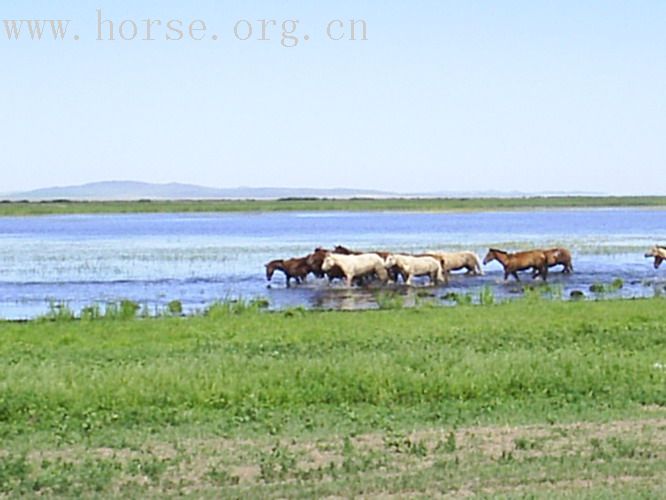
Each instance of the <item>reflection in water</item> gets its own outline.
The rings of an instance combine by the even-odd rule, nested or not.
[[[555,271],[549,274],[549,284],[566,298],[577,289],[594,298],[589,285],[621,278],[625,284],[613,296],[634,297],[665,293],[666,270],[653,270],[651,261],[643,257],[647,248],[666,239],[662,210],[550,210],[546,211],[438,214],[416,213],[199,214],[68,216],[0,219],[0,316],[7,318],[31,317],[46,312],[50,300],[67,303],[75,310],[94,302],[109,302],[127,298],[148,306],[150,310],[164,306],[172,299],[182,300],[186,311],[202,310],[214,301],[236,298],[267,297],[273,308],[302,306],[329,309],[349,309],[377,307],[377,294],[382,292],[375,287],[347,289],[340,284],[328,285],[325,280],[309,279],[305,285],[285,290],[283,276],[276,276],[268,289],[262,265],[270,259],[305,255],[318,246],[330,247],[340,244],[359,249],[385,249],[416,253],[425,249],[472,250],[482,256],[489,246],[515,250],[536,247],[568,246],[573,251],[575,273],[568,276]],[[485,277],[454,275],[449,285],[435,288],[425,287],[425,278],[413,291],[402,286],[390,287],[408,305],[425,300],[439,300],[447,293],[469,295],[476,301],[484,287],[491,287],[497,300],[514,297],[522,291],[521,285],[503,281],[500,265],[493,263],[484,267]],[[532,283],[526,272],[522,282]]]

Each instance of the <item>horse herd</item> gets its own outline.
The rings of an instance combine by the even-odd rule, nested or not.
[[[413,277],[428,276],[431,284],[448,283],[448,276],[451,271],[464,270],[471,275],[483,275],[480,258],[472,251],[451,252],[431,251],[418,254],[406,254],[383,251],[370,251],[366,252],[354,251],[339,245],[331,250],[317,248],[310,254],[303,257],[273,260],[265,265],[267,281],[271,281],[275,271],[282,271],[286,277],[286,286],[290,287],[292,279],[299,285],[311,274],[318,278],[328,278],[329,282],[338,279],[344,280],[347,285],[361,284],[369,280],[378,280],[384,284],[401,280],[407,285],[413,285]],[[483,260],[484,265],[497,260],[503,268],[505,281],[511,276],[520,281],[518,271],[531,271],[533,280],[538,277],[546,281],[550,267],[562,266],[562,273],[573,273],[572,255],[568,249],[560,247],[548,249],[537,249],[513,253],[491,247]],[[654,268],[657,269],[666,258],[666,247],[654,246],[645,254],[645,258],[654,258]]]

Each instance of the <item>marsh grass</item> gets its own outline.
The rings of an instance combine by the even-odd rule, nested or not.
[[[473,296],[469,293],[448,292],[441,296],[442,300],[454,303],[456,305],[461,306],[472,305],[473,301]]]
[[[606,487],[601,478],[619,472],[654,481],[664,469],[663,423],[653,426],[654,437],[619,430],[611,435],[581,435],[570,449],[549,446],[544,436],[557,434],[559,441],[577,432],[575,426],[560,435],[554,429],[576,421],[612,422],[620,418],[644,418],[647,414],[666,418],[666,371],[654,368],[666,359],[666,318],[663,299],[587,302],[550,301],[538,299],[469,307],[405,308],[358,312],[266,312],[260,303],[240,302],[219,305],[203,316],[103,321],[41,321],[0,324],[0,437],[4,445],[0,457],[0,494],[62,496],[141,496],[221,494],[259,498],[299,494],[348,496],[370,494],[449,491],[542,488],[545,484],[529,478],[600,481],[595,487]],[[468,442],[481,426],[530,424],[543,425],[538,433],[523,432],[482,453]],[[641,480],[637,484],[650,493],[653,483]]]
[[[204,316],[212,318],[220,317],[224,317],[228,315],[239,315],[259,312],[269,307],[269,303],[267,299],[261,298],[247,299],[239,298],[237,299],[226,299],[222,301],[217,301],[204,310]]]
[[[666,197],[602,197],[579,196],[573,197],[553,197],[494,198],[400,198],[378,199],[359,198],[345,199],[304,199],[294,198],[274,200],[242,200],[166,201],[162,200],[148,201],[71,202],[66,200],[39,202],[0,202],[0,216],[18,216],[59,214],[134,213],[187,213],[303,211],[426,211],[437,212],[467,210],[514,210],[544,208],[561,208],[666,207]]]
[[[37,318],[40,321],[70,322],[77,317],[75,313],[66,302],[49,301],[49,309],[46,314]]]
[[[405,297],[397,291],[381,290],[374,293],[374,298],[377,305],[380,310],[389,310],[402,309],[405,305]]]
[[[624,287],[624,281],[620,278],[616,278],[609,283],[601,283],[599,282],[591,284],[589,288],[591,292],[599,296],[616,292],[620,290]]]
[[[479,293],[479,304],[484,306],[493,305],[495,302],[495,296],[492,287],[485,285]]]

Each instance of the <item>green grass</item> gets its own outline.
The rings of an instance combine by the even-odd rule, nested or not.
[[[590,302],[552,302],[534,299],[482,306],[395,308],[365,312],[262,311],[260,307],[219,307],[206,317],[142,319],[104,318],[71,321],[65,314],[50,320],[0,324],[0,495],[39,494],[62,496],[157,496],[172,495],[252,497],[399,494],[429,496],[436,492],[523,495],[650,495],[663,489],[666,446],[666,353],[666,310],[663,299]]]
[[[346,199],[299,199],[257,200],[173,201],[148,201],[82,202],[60,201],[38,202],[0,202],[0,216],[18,216],[72,214],[138,213],[188,213],[233,212],[318,211],[427,211],[434,212],[480,210],[513,210],[543,208],[647,207],[654,208],[666,208],[666,197],[654,196],[641,197],[569,196],[553,197],[493,198],[367,199],[362,198]]]

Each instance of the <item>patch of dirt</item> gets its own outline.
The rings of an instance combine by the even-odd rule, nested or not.
[[[482,466],[493,463],[510,453],[516,461],[532,457],[548,456],[559,457],[572,455],[583,456],[593,454],[593,441],[613,452],[612,439],[627,441],[639,451],[648,451],[651,458],[663,458],[666,454],[666,417],[633,420],[622,420],[603,423],[578,422],[569,424],[513,426],[477,426],[458,429],[453,432],[454,440],[450,439],[451,429],[426,429],[403,434],[370,433],[350,438],[353,467],[359,467],[352,473],[387,478],[429,470],[439,461],[458,460],[462,463]],[[243,486],[258,485],[261,480],[260,458],[270,456],[277,444],[287,459],[289,469],[279,483],[292,483],[301,479],[303,473],[318,469],[324,471],[332,466],[340,472],[346,460],[343,435],[323,439],[311,440],[264,438],[255,440],[223,438],[181,440],[174,444],[162,442],[148,443],[140,451],[128,448],[117,449],[105,447],[90,449],[79,447],[34,452],[28,457],[36,463],[46,458],[60,458],[72,462],[82,462],[89,458],[113,459],[124,465],[135,459],[169,461],[161,477],[166,482],[186,482],[188,491],[195,493],[212,487],[210,471],[217,471]],[[478,481],[466,482],[462,471],[462,482],[451,497],[460,498],[481,492],[489,494],[520,490],[521,485],[504,485]],[[589,479],[578,479],[551,484],[546,477],[532,477],[525,485],[556,491],[560,486],[568,490],[584,488]],[[630,475],[614,478],[594,478],[594,485],[600,485],[600,481],[626,483],[636,479]],[[138,477],[126,478],[135,481],[143,479]],[[638,454],[634,460],[642,460]]]

